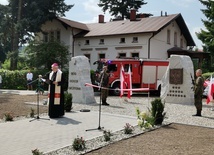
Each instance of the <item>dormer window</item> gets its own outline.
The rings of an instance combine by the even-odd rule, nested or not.
[[[89,40],[85,40],[85,45],[89,45],[90,41],[89,43]]]
[[[125,43],[125,38],[120,38],[120,43]]]
[[[98,44],[104,44],[104,39],[100,39],[100,43]]]
[[[133,39],[132,43],[138,43],[138,37],[133,37]]]

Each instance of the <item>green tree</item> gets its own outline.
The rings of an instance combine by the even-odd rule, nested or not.
[[[141,9],[141,6],[147,4],[147,3],[143,1],[145,0],[100,0],[100,3],[99,1],[98,5],[100,8],[101,6],[104,13],[108,10],[109,10],[110,14],[115,17],[120,16],[121,16],[122,19],[126,18],[127,19],[131,18],[130,17],[130,10],[134,8],[134,10],[135,8],[137,12],[140,7]]]
[[[206,30],[201,29],[201,32],[197,33],[196,34],[198,38],[199,39],[203,42],[204,46],[203,45],[203,50],[206,52],[210,52],[212,57],[214,56],[214,24],[214,1],[212,0],[198,0],[206,7],[205,9],[201,9],[202,13],[206,16],[206,19],[202,19],[202,21],[206,29]]]
[[[18,49],[21,44],[29,42],[32,38],[33,37],[33,33],[39,32],[42,24],[49,20],[52,20],[57,17],[62,17],[66,11],[68,11],[74,6],[72,5],[66,5],[64,1],[65,0],[9,0],[9,4],[8,6],[11,14],[10,18],[12,22],[12,25],[10,33],[11,38],[10,42],[11,46],[11,52],[10,57],[11,61],[10,65],[12,70],[17,69],[18,59]]]
[[[9,52],[7,51],[11,51],[11,34],[12,28],[11,30],[12,24],[11,15],[9,9],[9,7],[8,6],[0,5],[0,61],[3,63],[5,61],[7,53]]]
[[[33,67],[40,68],[50,68],[51,64],[53,64],[53,62],[56,62],[60,64],[61,68],[64,68],[68,63],[69,58],[67,57],[69,54],[68,46],[67,46],[60,42],[56,41],[53,41],[49,42],[45,42],[39,43],[31,42],[29,46],[25,49],[26,55],[27,53],[27,58],[28,66]]]

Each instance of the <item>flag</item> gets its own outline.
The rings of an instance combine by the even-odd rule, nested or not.
[[[209,102],[213,101],[213,95],[214,91],[213,86],[214,82],[211,74],[209,85],[206,87],[208,87],[208,91],[206,103],[209,104]]]
[[[128,89],[130,89],[128,92],[127,98],[128,97],[130,100],[132,93],[132,89],[131,91],[132,87],[132,76],[131,78],[132,73],[130,67],[130,66],[129,64],[128,75],[127,81]]]
[[[124,90],[123,90],[125,87],[125,75],[123,66],[121,64],[120,78],[120,97],[122,97],[124,93]]]

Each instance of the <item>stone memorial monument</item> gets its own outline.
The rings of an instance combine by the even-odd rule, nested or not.
[[[85,87],[85,83],[91,83],[90,72],[90,66],[88,58],[84,56],[75,56],[77,57],[72,57],[70,62],[69,63],[69,77],[68,92],[73,94],[72,95],[73,99],[72,100],[73,103],[83,103],[85,104],[96,103],[94,96],[94,92],[92,87],[86,86]]]
[[[161,98],[167,103],[172,103],[189,104],[193,104],[194,102],[194,93],[193,89],[192,78],[194,78],[194,69],[192,61],[190,57],[189,56],[179,55],[171,55],[171,56],[169,60],[169,65],[167,69],[165,74],[162,79],[161,94]]]

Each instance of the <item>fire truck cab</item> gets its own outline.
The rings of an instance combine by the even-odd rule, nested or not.
[[[98,64],[97,71],[98,74],[102,69],[103,65],[107,65],[108,66],[108,70],[110,74],[109,83],[109,85],[111,89],[111,94],[115,95],[119,95],[120,93],[119,89],[120,87],[120,73],[122,65],[124,67],[125,75],[125,79],[128,78],[128,74],[129,65],[131,70],[132,84],[132,88],[149,88],[151,92],[152,91],[156,91],[160,92],[161,86],[161,80],[166,71],[167,67],[168,67],[169,61],[165,60],[161,60],[141,59],[127,58],[124,58],[120,59],[112,59],[114,60],[106,59],[101,59],[94,64]]]

